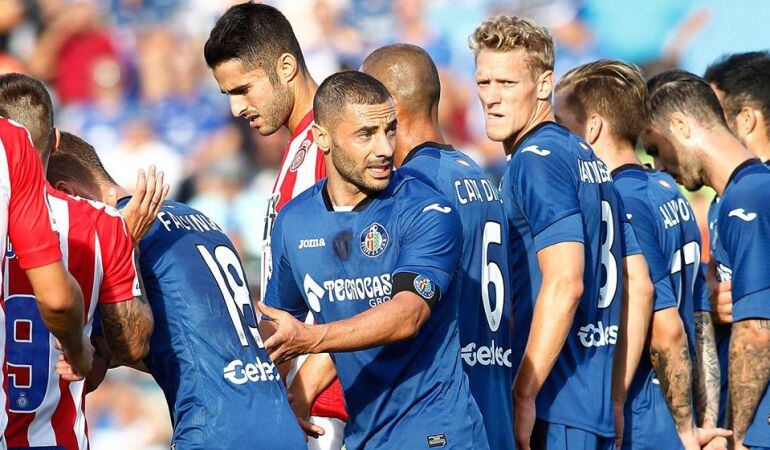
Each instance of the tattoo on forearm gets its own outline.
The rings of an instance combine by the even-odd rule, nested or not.
[[[768,342],[770,338],[770,320],[761,320],[753,319],[733,323],[733,331],[730,344],[729,380],[732,420],[734,436],[737,441],[742,441],[753,418],[757,407],[770,378],[770,346]]]
[[[698,424],[702,426],[717,426],[720,389],[720,369],[716,346],[715,333],[711,317],[709,312],[695,312],[695,356],[696,362],[693,373],[693,379],[695,388],[695,401]]]
[[[692,364],[686,340],[683,346],[660,348],[651,345],[650,351],[651,361],[660,382],[660,386],[672,416],[678,429],[692,424]]]
[[[143,297],[137,297],[132,300],[111,304],[99,304],[99,310],[104,334],[115,357],[122,361],[134,359],[130,356],[143,352],[146,348],[153,325],[151,309],[149,305]]]

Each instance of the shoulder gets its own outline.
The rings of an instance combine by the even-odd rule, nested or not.
[[[537,175],[537,171],[531,166],[545,167],[550,166],[572,172],[577,171],[577,159],[591,160],[596,158],[591,147],[580,138],[562,126],[552,122],[548,122],[540,125],[521,141],[517,146],[509,164],[514,170],[522,175]]]
[[[399,213],[398,218],[407,225],[419,222],[420,218],[428,218],[434,212],[443,218],[448,222],[459,221],[456,210],[441,192],[424,180],[408,174],[401,174],[395,182],[393,195]]]
[[[325,178],[293,198],[281,208],[278,218],[284,217],[300,213],[308,207],[317,196],[321,195],[326,181]]]
[[[727,214],[729,218],[736,208],[758,208],[765,212],[770,211],[770,169],[763,165],[756,165],[744,170],[744,173],[739,174],[739,178],[732,182],[725,190],[719,204],[720,215]]]

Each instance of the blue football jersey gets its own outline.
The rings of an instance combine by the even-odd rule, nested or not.
[[[618,167],[612,174],[615,185],[623,201],[626,213],[633,227],[638,243],[644,254],[655,289],[653,310],[658,311],[670,308],[677,308],[686,332],[690,353],[694,356],[695,342],[695,311],[710,311],[704,275],[700,261],[701,251],[701,236],[692,208],[670,175],[635,164]],[[649,357],[646,353],[641,359],[629,392],[626,407],[626,421],[624,445],[633,448],[640,443],[634,440],[640,438],[633,430],[652,427],[646,421],[655,421],[657,432],[653,442],[644,442],[649,445],[657,442],[664,446],[680,445],[674,422],[667,409],[661,412],[649,410],[651,396],[658,397],[655,404],[665,406],[662,391]]]
[[[502,182],[501,192],[510,226],[511,246],[511,280],[529,280],[530,289],[513,288],[522,294],[514,300],[514,364],[521,360],[528,339],[534,306],[542,278],[537,259],[537,251],[561,242],[580,242],[584,244],[584,292],[563,349],[537,398],[537,415],[539,419],[589,431],[604,437],[614,436],[613,409],[611,394],[612,364],[620,319],[624,256],[640,252],[620,199],[607,168],[586,142],[556,123],[546,122],[537,126],[521,138],[510,160]]]
[[[727,426],[726,421],[727,402],[729,389],[728,379],[729,369],[729,344],[731,333],[731,325],[727,324],[718,324],[714,324],[718,358],[720,367],[720,396],[718,418],[718,424],[723,427]],[[717,280],[721,282],[730,281],[732,277],[732,271],[726,264],[726,258],[722,247],[718,237],[718,220],[720,201],[719,197],[715,196],[710,205],[708,212],[709,239],[710,257],[714,264],[716,271]]]
[[[483,170],[469,157],[449,146],[429,142],[415,148],[408,154],[399,170],[422,177],[439,190],[459,214],[463,229],[462,285],[460,299],[458,326],[463,367],[468,376],[471,390],[482,414],[490,446],[494,449],[512,449],[514,445],[512,426],[511,388],[513,379],[511,352],[511,293],[509,284],[508,253],[508,226],[498,189],[485,175]]]
[[[287,399],[285,388],[273,363],[269,360],[258,333],[256,317],[243,268],[232,243],[216,224],[203,214],[181,203],[166,201],[149,233],[140,241],[139,264],[154,317],[154,329],[150,342],[150,352],[145,361],[152,375],[164,392],[174,424],[173,442],[177,450],[254,448],[267,449],[305,449],[306,444]]]
[[[317,323],[327,323],[352,317],[389,300],[394,293],[394,279],[401,274],[414,274],[414,289],[427,299],[438,297],[430,317],[413,339],[357,351],[332,353],[350,416],[344,433],[347,449],[417,449],[422,448],[489,449],[481,416],[469,390],[468,381],[461,366],[457,322],[461,277],[462,227],[457,214],[441,194],[415,177],[395,171],[388,188],[353,208],[334,210],[323,180],[288,203],[278,216],[272,237],[274,273],[268,285],[265,302],[303,319],[311,310]]]
[[[767,238],[770,234],[770,168],[761,163],[758,159],[752,159],[742,164],[733,172],[721,197],[717,220],[718,234],[717,245],[722,247],[726,265],[732,272],[733,322],[749,319],[770,319],[770,242]],[[766,390],[760,403],[744,440],[746,446],[767,446],[770,441],[770,396]]]

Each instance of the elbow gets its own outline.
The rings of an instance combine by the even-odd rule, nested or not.
[[[574,275],[564,274],[555,282],[554,290],[567,301],[567,303],[573,311],[573,314],[577,309],[584,292],[584,286],[582,278],[582,273],[580,276]]]
[[[629,287],[638,295],[633,297],[641,301],[643,300],[646,304],[652,305],[653,301],[654,291],[654,286],[649,276],[639,276],[630,281],[631,286]]]
[[[135,364],[140,362],[149,354],[149,345],[154,326],[154,321],[151,313],[148,308],[139,321],[135,335],[127,337],[123,345],[117,346],[119,349],[113,348],[113,354],[115,358],[126,364]]]
[[[686,335],[684,325],[675,308],[671,308],[658,312],[653,316],[652,327],[652,331],[650,339],[650,347],[659,349],[680,346],[684,343],[686,346]]]

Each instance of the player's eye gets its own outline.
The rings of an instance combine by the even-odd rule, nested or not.
[[[517,82],[516,81],[508,80],[502,80],[501,79],[500,84],[507,87],[510,86],[517,84]]]
[[[485,86],[489,85],[489,80],[477,80],[476,82],[477,86]]]

